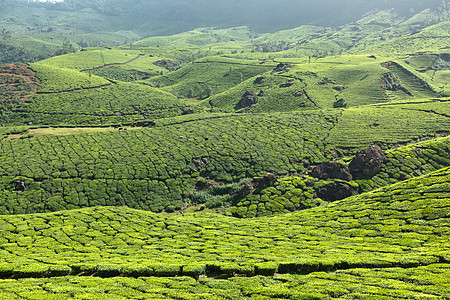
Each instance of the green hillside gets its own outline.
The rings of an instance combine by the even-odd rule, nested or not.
[[[255,115],[207,115],[203,118],[184,116],[167,123],[164,119],[154,121],[154,127],[137,130],[119,130],[107,132],[57,137],[53,136],[31,137],[2,142],[1,174],[4,187],[1,196],[3,202],[2,213],[30,213],[99,205],[124,205],[158,212],[180,210],[190,204],[201,204],[203,200],[189,200],[189,193],[199,179],[206,178],[218,182],[228,183],[263,175],[268,171],[273,171],[281,175],[300,173],[310,164],[317,164],[332,158],[332,151],[350,155],[377,142],[383,143],[385,148],[426,138],[434,137],[450,127],[448,101],[434,102],[430,100],[428,105],[440,114],[415,109],[415,103],[383,106],[370,106],[341,110],[315,111],[279,114]],[[14,183],[18,179],[28,187],[21,192]]]
[[[225,91],[252,77],[273,69],[277,65],[271,62],[261,63],[260,61],[250,60],[233,59],[224,57],[207,57],[195,61],[178,70],[166,75],[155,77],[139,83],[159,87],[181,98],[198,99],[204,99],[208,97]]]
[[[135,42],[133,45],[151,47],[159,47],[163,46],[180,47],[182,48],[187,47],[200,46],[218,43],[235,42],[245,42],[249,43],[251,39],[257,34],[247,27],[235,27],[237,28],[223,29],[219,29],[201,28],[191,31],[169,36],[151,37]]]
[[[305,209],[324,204],[324,200],[330,201],[334,200],[328,191],[335,193],[343,193],[342,198],[358,193],[370,191],[377,188],[390,185],[406,179],[409,179],[429,173],[450,165],[447,154],[449,150],[449,137],[444,137],[405,146],[386,151],[386,159],[380,166],[380,170],[375,174],[354,174],[352,180],[332,177],[328,178],[315,178],[313,174],[301,174],[280,178],[274,182],[272,187],[259,188],[244,197],[239,197],[230,211],[234,216],[243,217],[265,216],[275,214],[286,213],[292,211]],[[323,197],[329,197],[332,199],[319,199]],[[350,162],[348,157],[342,160]],[[221,197],[213,194],[209,197]]]
[[[365,194],[306,211],[269,218],[242,220],[216,215],[201,214],[170,216],[158,215],[125,208],[102,207],[48,214],[7,216],[1,220],[2,276],[15,278],[68,276],[93,274],[100,277],[135,276],[208,276],[197,283],[185,277],[186,286],[170,287],[177,299],[189,299],[187,293],[193,288],[194,293],[218,293],[215,299],[243,293],[238,284],[247,284],[248,296],[261,294],[286,299],[294,296],[337,297],[344,294],[355,297],[359,295],[384,295],[404,298],[415,295],[448,297],[447,283],[434,277],[448,272],[448,214],[449,210],[448,190],[449,168]],[[12,281],[6,280],[0,281],[3,294],[19,297],[32,293],[57,297],[59,295],[92,293],[91,297],[108,292],[107,283],[116,282],[121,288],[127,286],[130,290],[112,291],[126,297],[143,279],[89,280],[90,284],[101,284],[94,291],[83,284],[75,288],[78,276],[61,278]],[[278,276],[272,279],[257,278],[228,279],[232,285],[221,294],[220,289],[227,281],[212,278],[223,273],[225,278],[239,274],[250,276],[275,274],[310,274]],[[160,279],[158,293],[169,296],[166,284],[178,279]],[[369,280],[382,281],[370,289],[366,281],[354,281],[352,275],[362,275]],[[150,289],[145,288],[141,293],[154,293],[153,279],[149,279]],[[405,276],[399,267],[417,270]],[[415,285],[408,285],[410,275],[418,281]],[[260,290],[261,279],[266,282],[267,288]],[[18,285],[22,288],[17,291],[13,288]],[[305,289],[295,288],[306,284]],[[206,289],[196,290],[205,284]]]
[[[448,37],[449,33],[449,22],[447,21],[429,27],[405,37],[400,37],[374,46],[363,52],[370,53],[381,53],[391,55],[402,54],[406,52],[411,54],[419,51],[433,51],[445,49],[448,49],[449,45]]]
[[[0,70],[0,299],[436,299],[450,299],[450,235],[450,99],[449,4],[444,1],[346,1],[317,0],[245,1],[67,0],[58,3],[6,0],[0,3]]]

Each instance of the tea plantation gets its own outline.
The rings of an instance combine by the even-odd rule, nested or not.
[[[0,299],[450,299],[450,110],[448,28],[444,12],[432,13],[426,10],[402,19],[392,11],[373,11],[355,23],[334,28],[307,26],[257,36],[248,26],[226,29],[202,28],[170,36],[152,37],[118,48],[88,48],[28,64],[0,65]]]
[[[224,293],[264,294],[279,291],[278,298],[291,298],[296,293],[311,294],[314,288],[323,284],[329,288],[316,290],[317,296],[324,295],[330,297],[355,294],[382,295],[405,298],[417,293],[443,297],[448,296],[448,283],[444,280],[437,280],[435,272],[448,273],[449,205],[449,168],[420,177],[324,206],[291,214],[246,220],[217,215],[201,214],[166,216],[126,208],[101,207],[46,214],[3,216],[1,223],[1,275],[5,278],[50,277],[72,275],[90,275],[102,277],[128,276],[132,277],[151,276],[172,276],[180,275],[205,278],[197,283],[187,278],[169,279],[161,281],[167,283],[181,281],[191,282],[188,286],[180,287],[182,296],[184,289],[208,293],[213,289],[228,285],[226,281],[211,281],[210,277],[244,275],[301,274],[278,276],[272,279],[257,277],[253,279],[230,279],[230,286]],[[6,294],[12,296],[34,291],[56,297],[61,293],[87,293],[102,294],[110,291],[106,280],[91,281],[93,285],[100,284],[94,291],[83,284],[74,288],[74,276],[58,279],[4,280],[0,283]],[[137,282],[132,279],[115,279],[118,285]],[[248,292],[241,290],[240,284],[252,283]],[[348,286],[342,285],[340,281],[353,282]],[[15,285],[20,285],[24,290],[16,291]],[[163,286],[160,293],[170,293]],[[296,289],[305,284],[307,289]],[[407,268],[416,268],[406,273]],[[350,279],[357,275],[359,280]],[[144,289],[138,291],[153,293]]]
[[[263,175],[269,170],[281,175],[301,173],[307,166],[329,160],[333,151],[350,154],[378,142],[384,143],[386,147],[434,136],[443,128],[450,128],[450,119],[442,114],[435,114],[414,109],[406,110],[407,104],[362,107],[345,110],[315,111],[285,114],[255,115],[220,115],[216,118],[197,119],[181,116],[176,123],[135,130],[122,130],[67,136],[46,136],[7,141],[0,144],[2,154],[0,172],[3,188],[1,194],[3,214],[40,212],[100,205],[124,205],[156,212],[180,210],[191,204],[198,204],[188,198],[199,179],[205,178],[220,183],[228,183]],[[449,102],[444,101],[437,103],[429,102],[446,113]],[[23,182],[24,188],[17,188],[17,182]],[[380,126],[372,126],[377,121]]]

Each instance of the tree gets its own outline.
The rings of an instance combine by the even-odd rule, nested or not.
[[[10,31],[6,30],[6,28],[3,28],[1,34],[1,42],[5,44],[9,44],[11,43],[12,35]]]
[[[341,98],[337,99],[333,104],[333,107],[336,108],[343,108],[347,107],[347,104],[343,98]]]
[[[55,52],[55,55],[61,55],[75,52],[76,50],[71,42],[66,38],[65,38],[63,43],[61,47]]]

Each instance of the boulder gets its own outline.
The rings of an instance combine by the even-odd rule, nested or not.
[[[14,183],[14,191],[22,191],[22,192],[26,190],[25,182],[20,180],[16,180]]]
[[[261,77],[258,77],[254,80],[254,84],[262,84],[266,78],[265,76],[259,76]]]
[[[268,172],[261,178],[247,182],[241,189],[238,193],[240,197],[244,197],[248,195],[253,193],[256,189],[264,189],[269,187],[274,186],[274,185],[278,178],[276,173],[272,172]]]
[[[373,145],[373,146],[358,152],[352,160],[349,165],[349,169],[352,175],[361,174],[365,176],[373,176],[377,174],[381,169],[382,164],[387,160],[386,155],[380,147]]]
[[[277,174],[272,172],[269,172],[265,174],[265,176],[258,181],[257,186],[258,188],[262,189],[273,186],[277,180]]]
[[[159,60],[155,62],[153,62],[154,65],[165,68],[169,70],[171,70],[177,68],[179,66],[178,63],[175,62],[170,60],[162,59],[164,60]]]
[[[335,90],[338,91],[342,91],[346,88],[342,86],[336,86],[332,88]]]
[[[190,108],[181,108],[182,114],[182,115],[193,114],[194,114],[194,110]]]
[[[350,182],[353,178],[347,166],[341,163],[332,161],[328,162],[325,162],[317,166],[312,167],[310,174],[311,176],[316,178],[325,180],[331,178],[345,180]]]
[[[279,84],[281,85],[278,87],[283,88],[284,88],[292,86],[294,83],[291,81],[288,82],[283,84]]]
[[[247,183],[241,188],[241,189],[238,194],[240,198],[243,198],[250,194],[252,194],[254,192],[256,184],[252,181],[251,181]]]
[[[357,194],[357,189],[349,184],[341,182],[333,182],[323,186],[318,190],[317,195],[320,198],[328,202],[340,200]]]
[[[315,184],[316,183],[312,180],[310,179],[306,181],[306,186],[311,187],[313,187]]]
[[[253,91],[246,91],[240,100],[238,104],[240,108],[245,108],[257,103],[258,102],[258,98],[254,93]]]
[[[287,69],[291,66],[288,64],[284,63],[280,63],[274,68],[273,72],[280,72],[287,71]]]

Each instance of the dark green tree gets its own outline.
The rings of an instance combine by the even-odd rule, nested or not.
[[[9,44],[11,43],[12,35],[10,31],[9,31],[5,28],[3,28],[1,34],[1,43],[5,44]]]
[[[72,43],[66,38],[65,39],[62,45],[55,53],[55,55],[61,55],[75,52],[76,50]]]
[[[337,99],[333,104],[333,107],[336,108],[343,108],[347,107],[347,104],[343,98],[341,98]]]

